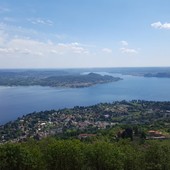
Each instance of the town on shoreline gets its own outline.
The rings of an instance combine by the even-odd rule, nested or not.
[[[23,71],[19,70],[20,71],[0,71],[0,86],[38,86],[36,85],[42,86],[57,87],[72,88],[76,88],[89,87],[94,85],[99,84],[114,82],[121,80],[121,78],[108,75],[102,75],[95,73],[91,72],[87,74],[74,73],[70,73],[70,72],[56,70],[52,71],[42,71],[34,70],[36,71],[31,70],[27,71]]]
[[[170,132],[170,102],[142,101],[144,100],[134,100],[132,101],[118,101],[111,103],[102,103],[95,105],[86,107],[82,106],[77,106],[73,108],[69,109],[65,108],[65,109],[45,111],[31,113],[23,116],[14,121],[12,121],[0,126],[0,142],[3,143],[9,141],[16,142],[26,140],[29,138],[41,139],[50,136],[59,136],[64,135],[68,136],[70,135],[78,137],[81,134],[96,134],[98,130],[103,129],[115,128],[119,127],[128,126],[142,128],[145,133],[154,130],[159,131],[155,137],[155,135],[151,136],[156,139],[156,137],[162,139],[169,138]]]

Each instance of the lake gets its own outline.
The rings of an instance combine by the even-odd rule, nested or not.
[[[137,76],[125,75],[115,74],[118,76],[122,76],[123,80],[116,82],[104,84],[99,84],[91,87],[83,88],[78,88],[74,89],[70,88],[57,88],[36,86],[24,87],[8,87],[0,86],[0,124],[6,123],[8,121],[13,120],[23,115],[36,111],[49,110],[54,109],[58,109],[68,107],[68,108],[76,106],[86,106],[96,104],[102,102],[110,102],[119,100],[131,100],[135,99],[161,101],[170,101],[170,78],[148,78]],[[101,74],[107,74],[102,72],[101,72]],[[116,75],[110,73],[109,75]]]

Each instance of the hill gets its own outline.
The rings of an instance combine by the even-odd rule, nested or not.
[[[95,133],[98,129],[102,129],[113,128],[118,126],[120,127],[124,125],[135,126],[143,127],[148,130],[163,130],[164,134],[169,134],[170,130],[170,102],[163,102],[145,101],[135,100],[130,102],[125,101],[109,103],[103,103],[91,106],[85,107],[75,107],[71,109],[54,110],[48,111],[34,112],[17,119],[17,120],[10,122],[0,126],[0,140],[2,143],[8,141],[20,141],[25,140],[31,137],[33,138],[40,139],[48,136],[61,135],[71,135],[75,136],[81,133]]]
[[[90,73],[86,75],[77,74],[69,73],[65,71],[61,71],[55,70],[50,71],[40,70],[41,71],[35,70],[31,70],[27,71],[23,70],[11,71],[7,70],[9,71],[0,71],[0,86],[33,86],[38,85],[42,86],[59,87],[65,87],[74,88],[87,87],[98,84],[112,82],[122,80],[118,77],[116,77],[105,75],[103,76],[99,74],[94,73]]]

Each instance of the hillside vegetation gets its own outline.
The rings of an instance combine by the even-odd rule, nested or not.
[[[73,139],[69,139],[65,140],[53,138],[47,138],[40,141],[30,140],[25,143],[9,143],[0,145],[0,169],[5,170],[170,170],[170,141],[147,141],[143,144],[131,142],[129,139],[125,139],[118,141],[108,141],[107,138],[101,137],[99,139],[95,138],[87,139],[84,141]]]
[[[0,170],[169,170],[170,168],[170,102],[136,101],[129,102],[125,101],[109,103],[102,103],[97,105],[86,107],[75,107],[71,109],[53,110],[29,114],[12,122],[0,126],[0,137],[1,141],[0,148]]]

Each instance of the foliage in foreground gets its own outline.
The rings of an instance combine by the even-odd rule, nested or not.
[[[70,140],[58,140],[54,138],[47,138],[41,141],[37,141],[31,140],[25,143],[9,143],[0,145],[0,170],[170,170],[170,140],[160,141],[147,141],[143,144],[135,143],[128,140],[121,140],[118,142],[107,142],[99,140],[93,140],[89,142],[83,142],[79,140]]]

